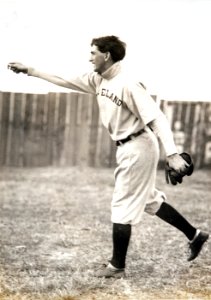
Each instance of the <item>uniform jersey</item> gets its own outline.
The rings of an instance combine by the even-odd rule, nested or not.
[[[121,71],[121,67],[120,63],[116,63],[110,68],[102,74],[102,78],[97,87],[97,100],[99,105],[102,122],[109,132],[113,140],[121,140],[132,134],[137,132],[159,115],[159,111],[157,106],[151,97],[147,95],[145,90],[140,83],[128,79],[128,74]]]

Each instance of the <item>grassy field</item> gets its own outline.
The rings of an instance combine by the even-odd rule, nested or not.
[[[165,299],[206,300],[211,299],[211,242],[209,241],[203,249],[201,255],[192,263],[187,263],[187,241],[184,235],[156,217],[152,217],[145,214],[141,223],[133,229],[132,239],[129,248],[127,263],[127,279],[98,279],[93,276],[94,270],[111,257],[111,245],[110,201],[113,189],[113,169],[74,168],[2,169],[0,176],[0,194],[1,198],[0,235],[1,250],[0,261],[0,300],[33,300],[38,299],[47,300],[140,300]],[[165,184],[163,171],[158,172],[157,186],[164,189],[172,205],[180,211],[195,225],[208,232],[211,227],[210,201],[211,183],[211,171],[197,171],[190,177],[185,179],[183,185],[173,187]]]

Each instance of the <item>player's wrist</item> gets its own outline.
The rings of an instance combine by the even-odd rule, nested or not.
[[[172,158],[180,154],[177,153],[179,152],[174,152],[176,153],[169,154],[168,153],[167,158]]]
[[[27,70],[27,75],[29,76],[33,76],[33,75],[35,71],[35,69],[31,67],[28,67]]]

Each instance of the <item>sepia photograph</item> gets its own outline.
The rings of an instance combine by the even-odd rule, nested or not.
[[[211,186],[211,46],[210,42],[211,26],[211,0],[24,0],[0,0],[0,30],[1,34],[0,67],[0,300],[211,300],[211,208],[210,204]]]

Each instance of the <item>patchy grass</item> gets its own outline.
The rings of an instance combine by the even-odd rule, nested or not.
[[[102,263],[107,261],[111,255],[111,246],[110,201],[113,189],[113,169],[73,168],[3,169],[0,176],[0,193],[1,199],[0,222],[0,241],[1,245],[0,266],[0,300],[92,300],[140,300],[169,299],[206,300],[211,299],[211,258],[210,254],[211,246],[209,241],[200,255],[193,263],[187,263],[187,241],[182,233],[155,217],[144,215],[142,222],[134,228],[127,259],[127,279],[98,279],[93,276],[94,270]],[[190,177],[185,179],[183,184],[178,186],[170,186],[165,184],[163,171],[158,172],[158,187],[165,190],[170,202],[180,211],[196,226],[209,231],[211,226],[210,209],[211,170],[202,171],[197,171]]]

